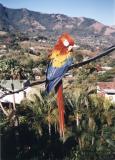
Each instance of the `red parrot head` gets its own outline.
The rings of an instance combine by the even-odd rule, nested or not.
[[[63,54],[68,54],[69,50],[70,52],[74,46],[75,46],[73,38],[67,33],[63,33],[59,38],[55,46],[54,47],[53,51],[56,50],[60,52],[60,54],[65,55]]]

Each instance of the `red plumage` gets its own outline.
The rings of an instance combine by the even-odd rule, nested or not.
[[[59,132],[61,137],[64,137],[64,106],[63,91],[62,80],[58,83],[57,88],[57,103],[58,107],[59,119]]]

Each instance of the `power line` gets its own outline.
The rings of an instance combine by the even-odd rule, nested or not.
[[[99,53],[97,53],[99,54],[93,57],[94,58],[89,58],[88,60],[75,64],[71,65],[68,69],[68,71],[74,68],[78,68],[89,63],[94,61],[98,59],[107,55],[115,50],[115,45],[112,46],[104,50],[103,52]],[[44,79],[40,81],[37,81],[30,83],[28,87],[23,88],[16,91],[12,91],[7,89],[4,87],[3,88],[0,84],[0,87],[4,89],[10,93],[6,93],[1,96],[0,95],[0,99],[6,96],[7,95],[9,95],[21,92],[22,91],[23,91],[29,87],[42,84],[46,82],[46,79]]]

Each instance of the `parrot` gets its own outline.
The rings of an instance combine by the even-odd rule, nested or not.
[[[48,95],[52,90],[56,90],[55,91],[57,97],[56,98],[58,108],[59,122],[59,130],[60,136],[64,137],[64,111],[64,106],[63,89],[63,85],[62,80],[66,73],[67,73],[68,69],[72,64],[73,63],[72,52],[73,48],[76,46],[74,42],[74,39],[67,33],[62,33],[62,34],[58,39],[51,52],[49,56],[48,55],[49,61],[46,72],[46,92]]]

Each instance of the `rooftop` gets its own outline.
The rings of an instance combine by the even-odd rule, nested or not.
[[[100,87],[99,88],[103,90],[103,89],[106,90],[104,89],[109,90],[115,90],[115,81],[113,82],[99,82],[96,84]]]

